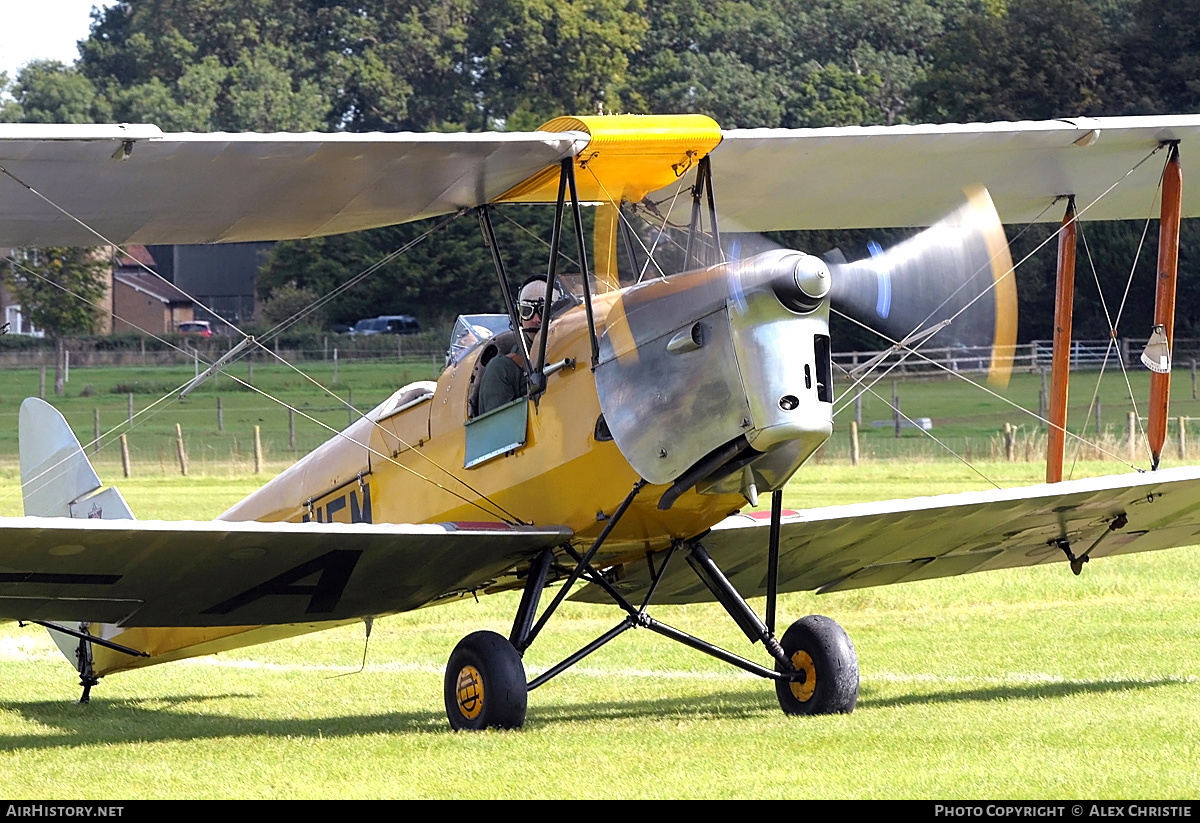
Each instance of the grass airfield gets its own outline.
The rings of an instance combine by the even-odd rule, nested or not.
[[[1200,794],[1200,597],[1200,548],[1093,561],[1075,578],[1064,564],[827,595],[793,594],[780,599],[781,624],[810,613],[828,614],[845,626],[858,651],[862,681],[857,711],[845,716],[788,719],[779,711],[772,685],[644,631],[629,632],[530,695],[528,720],[522,732],[451,733],[441,706],[445,659],[462,635],[484,627],[508,634],[517,595],[503,595],[390,617],[375,623],[363,670],[364,631],[361,625],[107,678],[81,707],[74,673],[40,628],[0,624],[0,795],[11,799],[242,798],[642,797],[1083,798],[1193,798]],[[970,467],[913,454],[899,460],[884,459],[898,444],[879,439],[863,446],[869,460],[853,468],[831,455],[802,469],[784,495],[789,508],[988,488]],[[220,445],[184,479],[170,465],[168,444],[150,442],[131,479],[117,482],[141,518],[208,518],[227,508],[288,462],[280,447],[268,448],[268,472],[255,476],[229,446]],[[537,673],[609,629],[620,617],[613,608],[567,604],[525,657],[528,671]],[[716,605],[655,608],[655,617],[765,662]],[[1005,487],[1041,481],[1043,468],[1036,462],[975,462],[975,468]],[[120,417],[126,396],[102,391],[103,375],[91,378],[95,396],[68,398],[68,417],[82,434],[90,433],[92,404],[104,396]],[[935,430],[992,430],[1010,411],[983,408],[935,422]],[[0,515],[20,513],[15,461],[0,441]],[[226,401],[226,430],[265,417],[275,443],[286,436],[286,418],[243,410],[235,397]],[[904,387],[914,415],[936,406],[936,387]],[[169,411],[134,430],[166,438],[174,433]],[[1078,463],[1074,476],[1120,471],[1120,463]],[[119,480],[120,463],[102,452],[97,466],[105,480]],[[356,404],[366,408],[378,401],[361,381],[356,383]],[[9,395],[0,399],[0,415],[16,415]],[[211,397],[192,404],[211,416]],[[197,440],[217,442],[215,429]]]
[[[77,705],[76,677],[40,628],[0,625],[0,791],[8,798],[142,798],[733,797],[998,798],[1195,797],[1200,789],[1200,605],[1195,594],[1200,548],[1094,561],[1076,579],[1064,564],[821,596],[797,594],[781,598],[782,620],[818,611],[841,621],[856,645],[863,677],[858,709],[847,717],[787,718],[779,711],[771,685],[643,631],[629,632],[531,695],[527,724],[521,732],[451,733],[442,708],[442,666],[460,636],[482,627],[507,634],[517,598],[504,595],[386,618],[375,624],[362,673],[363,628],[359,626],[110,677],[94,689],[91,705]],[[921,465],[819,466],[800,472],[784,498],[789,507],[979,487],[978,477],[967,468],[933,463]],[[190,505],[215,514],[259,482],[251,475],[193,483],[194,478],[144,479],[121,484],[134,510],[147,516],[171,516],[186,489]],[[547,667],[618,622],[614,609],[568,604],[526,656],[531,673]],[[658,618],[759,660],[717,606],[657,608]],[[1037,481],[1035,464],[981,465],[1005,483]]]

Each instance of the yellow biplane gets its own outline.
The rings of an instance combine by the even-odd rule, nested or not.
[[[1200,116],[823,129],[723,131],[707,117],[685,116],[562,117],[529,134],[165,134],[151,126],[0,126],[0,243],[16,246],[218,242],[312,237],[473,210],[507,298],[508,320],[495,329],[467,323],[439,380],[407,385],[214,522],[136,522],[117,489],[103,487],[61,414],[35,398],[22,406],[20,440],[25,516],[0,521],[0,617],[45,624],[81,676],[85,694],[104,675],[499,591],[523,590],[510,637],[476,631],[454,648],[445,673],[445,706],[453,728],[521,727],[529,693],[629,628],[646,628],[772,681],[787,714],[848,713],[859,695],[857,655],[846,633],[826,616],[805,617],[777,636],[775,610],[780,591],[832,591],[1066,560],[1076,571],[1090,558],[1200,543],[1200,469],[1187,467],[1006,490],[783,512],[780,490],[833,431],[830,303],[893,337],[903,349],[959,330],[987,340],[990,376],[1006,380],[1015,340],[1015,285],[1002,225],[1059,219],[1051,204],[1066,197],[1086,219],[1144,218],[1167,169],[1200,155]],[[552,203],[557,215],[541,305],[553,316],[526,337],[491,215],[505,203]],[[720,236],[777,229],[933,226],[890,250],[855,263],[777,247],[746,254]],[[528,683],[521,657],[566,596],[617,604],[620,621],[595,641]],[[767,661],[752,661],[657,621],[651,605],[718,600]],[[626,219],[637,207],[687,231],[675,269],[622,281],[616,247],[627,242],[626,260],[649,260]],[[525,394],[481,413],[478,394],[488,362],[512,353],[524,371]],[[1200,196],[1172,189],[1176,217],[1200,215]],[[583,207],[597,207],[591,255],[582,228]],[[562,249],[574,242],[578,271],[558,272]],[[770,491],[771,515],[738,513]],[[746,602],[765,595],[765,618]]]

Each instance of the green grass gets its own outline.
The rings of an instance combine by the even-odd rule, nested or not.
[[[186,384],[194,376],[192,367],[98,367],[73,369],[65,396],[48,395],[46,399],[62,412],[83,443],[93,440],[95,413],[99,410],[102,438],[99,453],[88,452],[102,477],[121,477],[120,434],[126,433],[134,477],[162,477],[180,474],[176,456],[175,425],[180,425],[192,475],[221,475],[252,471],[254,427],[259,426],[268,471],[275,473],[324,442],[350,422],[349,400],[361,412],[371,409],[405,383],[434,377],[436,372],[428,357],[397,362],[361,361],[340,363],[335,383],[332,363],[304,363],[307,376],[275,362],[253,364],[253,390],[234,380],[247,381],[250,372],[246,363],[233,366],[229,376],[219,376],[182,400],[170,391]],[[25,397],[38,395],[38,369],[6,369],[4,390],[0,394],[0,467],[16,467],[18,410]],[[295,450],[289,448],[289,411],[271,398],[279,397],[298,409],[295,419]],[[134,389],[135,424],[128,426],[128,389]],[[223,427],[218,429],[217,400],[221,399]]]
[[[1200,548],[1093,561],[1077,579],[1063,564],[826,595],[787,595],[779,604],[782,622],[815,612],[838,619],[856,644],[862,675],[860,702],[853,715],[800,719],[782,716],[770,685],[644,631],[628,632],[531,695],[528,721],[521,733],[451,734],[442,709],[442,671],[452,647],[468,632],[486,627],[507,634],[518,598],[508,594],[386,618],[374,626],[364,672],[362,625],[107,678],[94,691],[91,705],[79,706],[75,675],[40,628],[0,624],[0,796],[16,798],[661,797],[1190,798],[1198,793],[1200,705]],[[286,413],[223,378],[193,399],[174,403],[129,433],[139,452],[133,479],[118,482],[139,517],[204,518],[219,513],[267,478],[250,474],[231,439],[262,425],[272,473],[286,464]],[[849,467],[833,447],[796,476],[784,496],[789,508],[989,488],[981,473],[1007,487],[1042,480],[1041,454],[1012,463],[981,460],[1012,410],[945,381],[901,384],[904,411],[935,419],[935,433],[976,443],[972,467],[946,460],[910,431],[898,442],[883,430],[863,431],[865,463]],[[620,617],[613,608],[566,605],[525,657],[531,673],[542,670],[610,628]],[[93,408],[123,420],[126,398],[105,389],[130,380],[129,370],[75,370],[63,408],[78,432],[90,433]],[[17,371],[0,401],[0,515],[20,513],[14,435],[16,408],[38,376]],[[695,605],[655,609],[655,617],[763,661],[717,606]],[[353,384],[356,405],[368,408],[403,382],[428,376],[394,364],[341,365],[342,390]],[[327,405],[330,425],[344,425],[346,413],[294,376],[258,365],[254,382],[296,404]],[[193,438],[193,477],[181,478],[171,464],[175,421]],[[1017,376],[1009,392],[1036,410],[1038,378]],[[1172,413],[1190,416],[1190,385],[1177,379]],[[183,383],[191,370],[144,372],[146,381]],[[102,453],[98,469],[109,481],[119,477],[119,463]],[[1075,475],[1114,471],[1114,462],[1084,462]],[[1117,398],[1103,394],[1105,419],[1122,419]],[[225,403],[226,432],[215,431],[215,396]],[[1078,378],[1073,398],[1085,408],[1092,391]],[[210,460],[196,460],[196,446],[213,449]],[[867,404],[866,421],[889,416]]]
[[[449,733],[441,705],[442,669],[453,645],[467,632],[486,627],[506,634],[517,598],[505,595],[395,616],[376,623],[362,674],[363,632],[360,626],[108,678],[94,690],[92,704],[79,707],[74,675],[39,629],[0,626],[0,786],[9,798],[242,797],[909,797],[946,798],[1195,797],[1200,749],[1200,607],[1193,592],[1200,572],[1200,549],[1095,561],[1076,579],[1061,565],[828,595],[786,595],[779,608],[786,620],[817,611],[842,622],[856,645],[863,676],[859,706],[850,716],[795,719],[780,714],[770,685],[643,631],[627,633],[531,695],[527,727],[518,733]],[[831,465],[803,469],[786,492],[788,507],[983,487],[966,467],[929,463],[894,468],[883,463],[855,468]],[[147,517],[175,515],[175,497],[188,488],[192,510],[212,515],[258,481],[251,476],[232,476],[194,488],[184,478],[123,484],[134,510]],[[619,620],[614,609],[568,604],[526,656],[530,671],[541,670],[603,632]],[[716,606],[659,608],[656,617],[761,660]],[[981,466],[1007,483],[1036,481],[1041,467],[1020,463]]]

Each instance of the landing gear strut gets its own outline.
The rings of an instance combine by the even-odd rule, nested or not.
[[[813,614],[794,623],[780,640],[774,634],[781,497],[777,491],[773,504],[767,591],[767,621],[762,621],[698,542],[677,541],[665,554],[648,556],[652,581],[640,606],[632,605],[590,562],[645,483],[640,480],[611,518],[592,546],[582,556],[567,544],[560,548],[577,563],[572,571],[555,564],[554,553],[547,549],[531,563],[510,640],[492,632],[478,632],[462,639],[450,657],[445,676],[445,705],[453,729],[518,728],[524,723],[528,694],[630,628],[645,628],[756,675],[774,681],[781,708],[788,715],[852,713],[857,701],[859,682],[857,655],[845,631],[830,618]],[[774,660],[774,669],[761,665],[659,621],[646,611],[674,555],[682,548],[686,560],[752,643],[761,642]],[[581,578],[603,589],[626,614],[620,623],[527,684],[521,656],[568,593],[573,583]],[[553,566],[565,583],[535,623],[539,600]],[[655,557],[663,558],[655,569]]]

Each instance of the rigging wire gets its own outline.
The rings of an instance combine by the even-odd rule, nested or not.
[[[116,432],[126,425],[131,431],[134,427],[131,422],[170,398],[180,389],[176,389],[135,412],[133,418],[109,429],[83,446],[83,448],[93,447],[100,449],[105,447],[104,441]],[[10,255],[2,258],[27,275],[35,277],[73,297],[87,304],[99,308],[103,308],[63,285],[55,282],[34,270]],[[142,332],[161,343],[183,354],[190,354],[187,350],[176,345],[172,342],[140,327],[135,323],[113,313],[113,317]],[[27,480],[22,479],[20,486],[23,492],[30,485],[72,458],[68,456],[46,468],[37,475]],[[45,486],[37,486],[34,490],[39,490]]]
[[[182,293],[206,311],[215,316],[220,317],[218,313],[192,295],[181,289],[132,255],[120,244],[114,242],[88,224],[12,173],[6,168],[0,165],[0,173],[8,177],[31,193],[97,238],[104,244],[117,249],[135,262],[141,268],[158,280],[169,285]],[[225,321],[232,328],[244,337],[245,333],[233,324]]]
[[[1096,405],[1101,382],[1105,372],[1111,351],[1115,345],[1116,333],[1127,302],[1137,265],[1140,260],[1141,255],[1153,216],[1154,206],[1160,195],[1162,178],[1160,174],[1159,183],[1151,199],[1147,215],[1125,286],[1115,320],[1110,315],[1085,235],[1080,230],[1084,240],[1084,247],[1096,284],[1100,299],[1110,331],[1110,338],[1096,383],[1083,426],[1081,430],[1086,431],[1091,419],[1092,412]],[[1122,359],[1118,357],[1138,426],[1149,450],[1148,438],[1137,410],[1137,404],[1126,367]],[[1068,479],[1072,478],[1082,450],[1082,444],[1076,443]]]
[[[1052,240],[1058,237],[1064,228],[1060,225],[1058,229],[1039,244],[1007,272],[995,280],[948,319],[952,322],[985,296],[998,287],[1000,281],[1012,276],[1016,269],[1039,251]],[[1123,182],[1159,151],[1163,148],[1163,144],[1159,144],[1122,176],[1112,183],[1101,193],[1076,213],[1075,219],[1076,223],[1086,212]],[[977,275],[982,271],[982,267],[948,297],[917,327],[918,329],[952,297]],[[1059,199],[1055,198],[1047,208]],[[1040,214],[1045,214],[1045,208]]]
[[[457,498],[467,504],[475,507],[492,517],[500,516],[503,521],[512,525],[529,525],[509,513],[491,499],[472,489],[470,490],[506,514],[501,516],[464,496],[423,475],[416,470],[371,447],[369,443],[363,443],[346,434],[346,430],[338,430],[301,410],[287,405],[283,401],[258,387],[233,375],[225,375],[230,379],[242,386],[263,396],[284,407],[293,409],[299,415],[332,433],[336,437],[340,438],[395,466]],[[374,427],[384,431],[377,421],[370,421]]]
[[[314,303],[314,305],[302,310],[267,332],[262,339],[257,340],[253,337],[246,334],[234,324],[229,323],[230,327],[243,336],[243,338],[254,343],[301,376],[308,380],[336,399],[340,403],[349,406],[348,402],[344,400],[293,364],[285,360],[266,346],[265,341],[317,308],[351,286],[356,284],[385,265],[417,245],[436,232],[440,230],[459,217],[465,212],[462,210],[447,217],[408,243],[381,259],[353,278],[340,286]],[[1,166],[0,171],[6,175],[64,215],[104,242],[137,262],[139,266],[163,282],[170,284],[167,280],[151,269],[144,263],[130,255],[126,249],[110,240],[102,234],[48,198]],[[429,456],[418,449],[416,452],[447,475],[456,480],[471,491],[490,503],[505,514],[506,522],[523,522],[484,495],[473,488],[466,481],[459,478],[451,471],[441,466]],[[413,470],[387,457],[386,459],[408,470],[416,476],[428,482],[469,503],[472,503],[464,496],[451,492],[443,486]],[[285,408],[294,411],[311,420],[313,419],[302,411],[264,392],[259,392]],[[57,284],[53,284],[80,300],[91,305],[96,305],[74,292]],[[215,315],[217,314],[203,303],[180,289],[179,291],[187,296],[207,311]],[[181,387],[146,407],[147,410],[156,406],[181,389]],[[159,340],[163,339],[132,323],[128,323],[133,327]],[[473,504],[491,516],[497,516],[477,504]],[[245,382],[227,373],[229,377],[237,382]],[[110,434],[121,427],[118,425],[105,434]],[[333,429],[318,421],[312,420],[326,428]],[[166,343],[179,351],[184,351],[170,343]],[[354,413],[358,413],[357,409],[349,407]],[[374,426],[379,427],[378,422],[372,421]],[[30,272],[37,276],[42,277],[34,272]],[[54,283],[43,277],[48,282]],[[204,361],[208,366],[208,360]]]
[[[887,372],[867,386],[863,386],[858,395],[843,403],[842,407],[834,410],[835,415],[845,410],[864,392],[869,391],[884,377],[912,354],[929,365],[965,382],[991,396],[1048,426],[1059,428],[1044,417],[1031,410],[1027,409],[986,386],[971,379],[966,375],[930,358],[915,347],[901,347],[905,353],[899,361],[891,365]],[[1117,455],[1104,449],[1097,444],[1088,443],[1096,447],[1098,451],[1135,470],[1142,471],[1142,469]],[[891,339],[858,320],[834,309],[836,314],[853,323],[886,339]],[[1065,435],[1079,441],[1088,442],[1085,438],[1062,428]],[[860,385],[867,375],[856,378],[851,388]]]
[[[1008,277],[1012,277],[1017,269],[1053,240],[1061,234],[1063,228],[1060,224],[1058,229],[1049,235],[1022,258],[1013,264],[1012,268],[1000,278],[995,280],[958,311],[945,321],[943,327],[959,317],[962,313],[966,311],[976,302],[997,287],[1000,281]],[[1091,208],[1102,198],[1114,189],[1162,148],[1161,144],[1152,150],[1128,171],[1110,185],[1099,195],[1077,212],[1076,220],[1085,212]],[[840,312],[836,312],[839,316],[843,316],[895,345],[899,345],[896,341],[861,322],[848,317]],[[940,331],[940,328],[923,339],[916,345],[912,347],[902,347],[911,350],[914,354]],[[901,359],[873,382],[872,387],[904,361]],[[938,309],[935,309],[922,323],[918,325],[917,330],[929,320]],[[1055,198],[1038,216],[1044,215],[1050,206],[1060,198]],[[1022,234],[1033,225],[1032,220],[1018,235]],[[982,271],[982,267],[966,281],[967,282]],[[940,306],[944,306],[949,299],[948,297]],[[964,286],[960,285],[959,290]]]
[[[418,236],[402,246],[394,250],[359,273],[304,308],[279,323],[261,336],[261,341],[267,341],[306,317],[384,266],[411,250],[431,236],[441,231],[464,214],[466,210],[461,209],[453,214],[447,216]]]
[[[654,241],[649,248],[637,233],[635,228],[620,208],[620,202],[613,197],[595,172],[590,167],[586,167],[603,193],[607,202],[617,209],[618,218],[622,221],[636,240],[647,258],[638,275],[637,282],[641,283],[652,263],[660,278],[665,278],[666,275],[653,257],[654,252],[664,234],[664,230],[667,224],[667,216],[663,215],[663,225],[659,227]],[[666,213],[669,214],[683,189],[684,179],[681,175],[675,191],[670,198],[671,206]],[[635,261],[630,261],[631,267]]]
[[[531,237],[551,251],[553,250],[551,243],[525,226],[520,224],[503,210],[496,210],[492,213],[497,214],[510,223],[518,229]],[[578,268],[582,269],[578,261],[560,248],[559,255],[572,265]]]
[[[893,407],[894,411],[917,430],[929,437],[951,455],[961,462],[998,490],[1003,488],[978,468],[956,452],[949,446],[929,431],[924,429],[897,407]],[[888,402],[869,386],[866,390],[882,402]],[[840,364],[836,364],[841,371],[849,376],[851,374]]]

